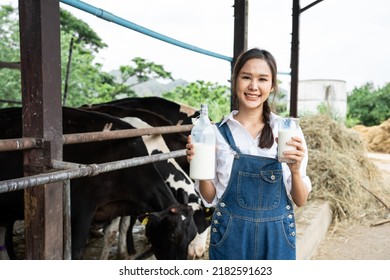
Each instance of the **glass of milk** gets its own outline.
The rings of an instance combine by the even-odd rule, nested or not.
[[[292,118],[288,117],[290,118],[281,118],[277,120],[278,128],[278,158],[279,162],[293,163],[296,161],[289,159],[288,159],[283,156],[283,152],[290,150],[294,150],[297,148],[295,147],[287,144],[288,140],[289,142],[293,136],[298,136],[299,126],[299,119],[297,118]]]

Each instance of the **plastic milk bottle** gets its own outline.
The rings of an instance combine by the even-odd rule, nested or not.
[[[213,126],[210,121],[208,114],[208,105],[202,103],[200,111],[200,117],[196,121],[191,131],[192,142],[194,146],[194,155],[190,163],[190,178],[195,179],[202,180],[213,179],[215,175],[215,149],[216,137]]]

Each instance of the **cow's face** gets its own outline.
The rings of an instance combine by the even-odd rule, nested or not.
[[[176,205],[162,211],[143,215],[138,218],[144,221],[147,219],[146,226],[146,235],[152,246],[152,249],[156,259],[166,260],[173,259],[187,259],[188,246],[195,237],[197,233],[197,229],[194,222],[193,215],[193,209],[189,206],[185,204]]]

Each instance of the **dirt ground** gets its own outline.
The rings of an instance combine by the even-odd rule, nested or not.
[[[372,223],[380,221],[370,221],[363,225],[352,225],[349,227],[338,232],[331,234],[332,229],[330,229],[328,235],[321,243],[316,254],[311,258],[315,260],[390,260],[390,223],[386,223],[378,226],[371,226]],[[383,182],[383,187],[390,191],[390,154],[370,153],[367,156],[382,170]],[[390,210],[388,214],[383,220],[390,219]],[[389,205],[390,205],[390,201],[384,201]]]

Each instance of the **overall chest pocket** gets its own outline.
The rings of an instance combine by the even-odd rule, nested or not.
[[[277,208],[280,203],[282,189],[283,185],[282,174],[282,170],[270,170],[266,171],[261,171],[258,173],[251,173],[240,171],[238,175],[237,188],[237,201],[240,206],[247,209],[256,210],[269,210]]]

